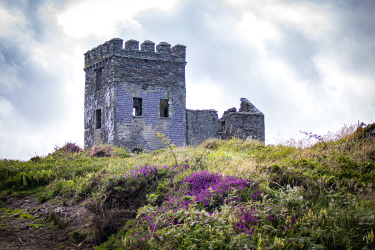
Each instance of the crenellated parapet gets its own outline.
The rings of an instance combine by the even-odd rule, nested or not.
[[[186,46],[177,44],[171,48],[171,45],[165,42],[162,42],[157,45],[155,51],[155,45],[152,41],[146,40],[139,47],[139,41],[135,40],[129,40],[124,43],[122,39],[118,38],[115,38],[88,51],[84,54],[85,58],[85,68],[103,63],[103,61],[107,60],[113,56],[127,57],[147,60],[164,61],[179,63],[186,63]]]
[[[84,54],[85,62],[85,68],[100,63],[114,55],[118,55],[122,53],[121,52],[123,45],[123,40],[118,38],[115,38],[108,41],[88,51]]]

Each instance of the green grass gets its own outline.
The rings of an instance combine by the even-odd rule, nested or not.
[[[46,226],[42,223],[40,223],[39,219],[31,214],[28,213],[23,211],[22,209],[14,209],[0,208],[0,214],[2,219],[0,222],[0,227],[4,229],[8,229],[8,226],[5,222],[7,218],[25,219],[28,220],[35,222],[30,224],[28,226],[29,229],[37,229]],[[15,217],[14,218],[15,214],[17,214],[20,216]],[[37,223],[39,224],[34,224]]]
[[[4,216],[14,216],[15,214],[19,214],[19,218],[21,218],[38,221],[38,219],[32,215],[23,211],[22,209],[12,209],[0,208],[0,214],[4,214]]]
[[[242,141],[234,138],[227,141],[209,140],[196,147],[175,148],[171,145],[166,149],[135,155],[107,145],[86,151],[78,150],[71,152],[63,147],[45,157],[36,157],[26,162],[7,160],[0,160],[0,194],[0,198],[23,195],[34,195],[42,202],[56,197],[73,198],[92,212],[90,232],[72,232],[70,236],[78,242],[85,238],[99,249],[174,249],[363,249],[374,249],[375,207],[375,194],[373,186],[375,182],[375,139],[368,136],[375,126],[373,124],[355,131],[351,126],[321,138],[321,142],[301,148],[297,146],[309,144],[292,140],[281,145],[265,145],[256,141]],[[242,190],[235,187],[225,193],[221,201],[218,191],[207,189],[212,196],[208,206],[198,201],[197,197],[184,194],[190,187],[186,180],[197,173],[219,173],[224,176],[232,176],[254,181],[252,186]],[[261,199],[247,199],[255,190],[261,190]],[[49,219],[59,227],[66,226],[51,214]],[[165,201],[173,196],[177,197],[179,202]],[[190,203],[185,207],[180,206],[183,201]],[[98,155],[105,155],[110,157],[94,157]],[[148,168],[137,166],[156,166]],[[177,162],[180,167],[174,168]]]

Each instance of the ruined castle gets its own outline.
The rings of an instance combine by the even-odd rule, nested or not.
[[[127,148],[133,151],[151,151],[165,147],[157,133],[164,134],[175,146],[196,145],[208,138],[228,139],[234,136],[243,139],[265,140],[264,114],[245,98],[241,98],[241,105],[239,110],[232,108],[224,112],[223,116],[219,120],[217,110],[192,110],[186,109],[186,84],[185,79],[186,47],[182,45],[176,45],[172,47],[169,43],[161,42],[156,47],[152,41],[146,40],[139,46],[139,42],[135,40],[127,40],[123,47],[123,39],[115,38],[85,53],[85,67],[84,140],[86,148],[105,143]]]

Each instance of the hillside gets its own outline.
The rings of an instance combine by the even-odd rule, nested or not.
[[[159,137],[168,147],[162,150],[136,155],[130,154],[125,150],[106,145],[83,151],[71,142],[44,157],[34,157],[27,162],[0,160],[0,249],[230,249],[375,249],[375,194],[373,185],[375,181],[375,123],[362,128],[348,127],[326,136],[306,135],[319,140],[316,144],[303,148],[295,141],[285,142],[281,145],[265,145],[256,141],[242,141],[235,138],[227,141],[208,140],[196,147],[175,148],[164,136]]]

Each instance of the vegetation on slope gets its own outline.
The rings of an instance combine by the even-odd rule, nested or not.
[[[354,131],[354,127],[346,127],[338,133],[322,137],[314,136],[320,141],[309,147],[302,148],[290,145],[265,145],[256,141],[242,141],[234,138],[228,141],[209,140],[197,147],[174,148],[161,136],[169,148],[147,154],[131,155],[124,150],[108,146],[97,147],[83,152],[73,144],[68,144],[45,157],[35,157],[27,162],[0,160],[0,198],[5,199],[11,196],[34,195],[42,202],[54,198],[73,199],[91,212],[90,225],[87,232],[72,232],[73,241],[77,236],[98,249],[291,249],[374,249],[375,208],[373,184],[375,180],[375,124]]]

